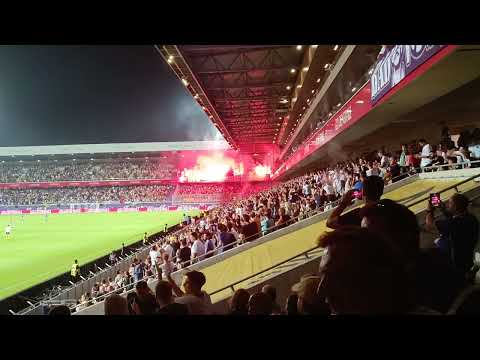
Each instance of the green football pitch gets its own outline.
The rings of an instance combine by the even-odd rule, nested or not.
[[[170,227],[182,221],[184,211],[167,211],[165,212],[151,212],[63,214],[50,214],[46,221],[44,215],[25,215],[23,221],[20,215],[10,216],[4,215],[0,217],[1,236],[0,241],[0,299],[6,298],[65,272],[69,271],[74,259],[78,259],[80,265],[84,264],[109,253],[113,250],[120,249],[122,242],[128,245],[141,240],[144,232],[151,234],[162,230],[167,223]],[[10,237],[6,238],[4,229],[9,224],[13,225]],[[193,216],[199,214],[198,210],[184,212]]]

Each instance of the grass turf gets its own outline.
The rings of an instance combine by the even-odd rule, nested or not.
[[[122,242],[128,245],[141,240],[145,231],[149,234],[162,230],[166,223],[170,226],[179,223],[182,219],[184,211],[169,212],[121,213],[49,214],[47,222],[44,215],[25,215],[22,222],[21,215],[9,216],[0,216],[0,300],[22,291],[65,272],[69,271],[74,259],[78,259],[80,265],[84,264],[109,253],[113,250],[121,248]],[[12,224],[12,232],[9,238],[5,237],[4,229],[8,224]],[[197,215],[200,211],[195,210],[186,212],[193,216]]]

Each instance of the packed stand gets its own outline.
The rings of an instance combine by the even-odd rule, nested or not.
[[[60,188],[40,189],[21,189],[23,190],[0,189],[0,206],[7,206],[30,205],[49,205],[56,204],[60,205],[77,204],[109,203],[113,202],[118,203],[145,202],[164,202],[170,199],[175,189],[175,185],[147,185],[145,186],[133,186],[91,187]]]
[[[0,183],[37,182],[78,181],[121,180],[148,179],[175,179],[177,174],[176,167],[171,161],[160,158],[154,158],[150,159],[126,159],[59,161],[50,160],[37,162],[38,161],[9,161],[0,163]]]

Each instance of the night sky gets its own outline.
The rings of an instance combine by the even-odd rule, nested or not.
[[[67,144],[125,142],[149,142],[203,140],[214,140],[218,133],[205,114],[160,56],[152,46],[0,46],[0,146],[56,145]]]

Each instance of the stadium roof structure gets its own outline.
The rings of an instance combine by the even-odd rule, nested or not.
[[[55,145],[49,146],[29,146],[7,147],[0,147],[0,157],[11,156],[27,156],[50,155],[92,154],[101,154],[110,153],[114,154],[123,153],[136,153],[140,152],[145,153],[176,151],[186,151],[217,150],[226,150],[231,147],[224,141],[190,141],[186,142],[159,142],[137,143],[122,143],[100,144]]]
[[[156,45],[154,46],[209,117],[213,123],[232,147],[246,153],[256,153],[269,152],[273,145],[277,147],[288,145],[293,140],[292,135],[298,128],[305,111],[316,95],[323,96],[320,92],[325,82],[329,83],[330,73],[334,68],[340,56],[348,46],[336,45]]]

